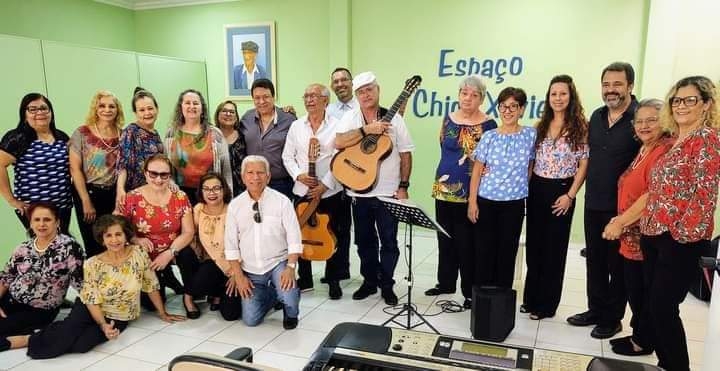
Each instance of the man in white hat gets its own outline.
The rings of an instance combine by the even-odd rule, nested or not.
[[[398,299],[393,290],[394,281],[393,277],[399,256],[397,240],[398,223],[376,197],[380,196],[407,199],[412,163],[411,153],[415,148],[403,118],[397,114],[388,122],[380,121],[388,110],[379,106],[379,96],[380,88],[376,81],[376,76],[371,72],[362,72],[353,79],[353,90],[360,106],[344,115],[339,125],[335,143],[339,150],[356,144],[365,136],[371,134],[388,135],[393,143],[392,153],[382,161],[378,173],[377,183],[367,193],[356,193],[348,189],[347,193],[352,199],[352,208],[355,238],[361,263],[360,268],[364,281],[360,288],[353,294],[353,300],[361,300],[376,293],[379,286],[386,305],[397,305]]]

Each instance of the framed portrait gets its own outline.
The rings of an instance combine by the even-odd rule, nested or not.
[[[276,78],[275,41],[274,22],[262,22],[258,23],[224,25],[225,41],[226,81],[226,90],[228,99],[237,100],[251,100],[250,89],[254,80],[261,78],[270,79],[277,88]]]

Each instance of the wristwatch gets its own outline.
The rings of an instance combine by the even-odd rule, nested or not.
[[[408,181],[400,181],[399,184],[399,188],[401,188],[408,189],[410,186],[410,182]]]
[[[174,257],[177,256],[177,251],[174,247],[170,247],[170,249],[169,249],[171,253]]]
[[[298,263],[294,263],[288,262],[286,265],[286,266],[291,268],[294,269],[296,268],[297,264]]]

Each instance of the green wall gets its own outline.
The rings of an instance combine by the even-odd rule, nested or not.
[[[127,50],[135,50],[135,35],[134,12],[130,10],[88,0],[2,0],[0,7],[0,34],[7,34],[47,40],[61,41],[70,43]],[[4,58],[10,55],[3,52]]]
[[[183,58],[205,60],[207,65],[209,100],[212,109],[226,98],[225,82],[224,25],[266,21],[275,21],[277,74],[277,100],[280,105],[294,105],[300,112],[304,111],[301,98],[305,87],[314,82],[326,83],[329,79],[328,61],[330,57],[329,33],[329,0],[267,0],[263,1],[246,1],[142,11],[137,11],[135,17],[137,51],[162,55],[171,55]],[[241,110],[252,108],[251,102],[247,101],[239,104]]]

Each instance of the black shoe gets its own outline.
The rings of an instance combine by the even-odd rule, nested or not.
[[[212,311],[218,311],[220,308],[220,304],[218,303],[211,303],[209,307],[209,310]]]
[[[398,298],[391,287],[386,287],[388,288],[383,288],[381,291],[381,295],[383,298],[386,304],[389,305],[394,306],[398,304]]]
[[[456,290],[452,289],[454,290],[443,289],[436,285],[436,286],[425,291],[424,294],[427,296],[437,296],[441,294],[454,294]]]
[[[9,350],[11,348],[11,344],[9,340],[7,338],[4,338],[0,339],[0,352]]]
[[[192,311],[188,309],[187,304],[186,306],[185,301],[183,297],[183,304],[186,311],[186,315],[188,319],[196,319],[200,317],[201,313],[197,305],[195,305],[197,309]]]
[[[338,282],[339,281],[350,279],[350,275],[348,274],[346,275],[344,275],[338,278]],[[327,278],[325,277],[321,277],[320,279],[320,283],[325,284],[326,284],[329,282]]]
[[[283,328],[287,330],[295,329],[297,327],[298,323],[298,319],[299,318],[295,317],[296,318],[288,317],[285,309],[283,306]]]
[[[628,336],[617,338],[609,340],[610,345],[613,346],[619,343],[628,342],[629,342],[632,337],[633,336],[629,335]]]
[[[617,325],[613,326],[604,326],[598,325],[593,329],[591,333],[591,337],[598,339],[605,339],[610,338],[622,330],[622,325],[618,323]]]
[[[463,303],[463,308],[466,309],[472,309],[472,300],[468,298],[466,298]]]
[[[519,312],[522,313],[530,313],[531,311],[526,304],[522,304],[519,308]]]
[[[541,320],[545,318],[550,318],[555,316],[555,313],[549,313],[538,312],[534,313],[532,313],[528,316],[532,320]]]
[[[612,351],[617,354],[629,356],[639,356],[652,354],[655,351],[652,348],[642,349],[638,351],[634,349],[633,343],[631,342],[630,337],[625,338],[621,338],[625,341],[619,341],[612,345]]]
[[[598,322],[598,318],[595,314],[590,311],[587,311],[582,313],[576,314],[568,318],[567,317],[567,322],[574,326],[583,326],[596,325]]]
[[[273,309],[277,311],[278,310],[284,309],[284,304],[282,302],[278,301],[277,300],[273,306]]]
[[[363,283],[358,290],[355,291],[352,296],[353,300],[362,300],[372,295],[377,293],[377,287],[373,285],[373,286]]]
[[[343,295],[342,290],[339,284],[339,281],[330,281],[328,282],[329,288],[329,299],[334,300],[339,300],[342,296]]]
[[[580,256],[585,258],[587,257],[587,253],[586,248],[582,248],[580,251]]]
[[[308,292],[314,290],[313,284],[312,280],[304,280],[298,279],[297,281],[297,285],[301,293],[302,292]]]

